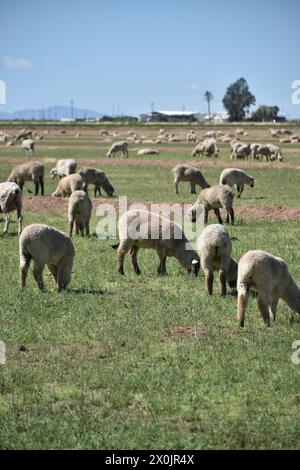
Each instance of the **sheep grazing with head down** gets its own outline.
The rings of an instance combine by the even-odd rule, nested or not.
[[[106,155],[107,155],[108,158],[113,157],[119,152],[122,152],[124,158],[128,158],[128,143],[125,141],[121,141],[113,144],[109,150]]]
[[[81,176],[79,174],[75,173],[65,177],[60,180],[56,189],[54,193],[52,193],[52,197],[69,197],[74,191],[83,189],[83,180]]]
[[[76,234],[80,233],[83,238],[85,230],[86,236],[89,236],[90,232],[89,226],[92,212],[92,203],[89,197],[85,191],[79,190],[75,190],[71,195],[69,199],[68,209],[69,231],[69,236],[72,237],[73,229],[75,223],[75,228]]]
[[[243,171],[239,169],[235,168],[229,168],[224,170],[223,170],[220,176],[220,184],[227,185],[231,187],[236,186],[238,192],[237,197],[240,198],[242,193],[244,189],[245,184],[251,186],[249,187],[254,187],[254,178],[248,175]]]
[[[209,185],[203,176],[201,171],[197,168],[190,166],[191,165],[177,164],[171,171],[174,176],[174,185],[176,194],[178,194],[178,187],[180,181],[189,182],[191,185],[191,193],[196,195],[196,185],[199,185],[203,189],[209,187]]]
[[[226,296],[226,281],[232,288],[236,287],[237,273],[237,262],[231,257],[232,249],[232,244],[231,239],[226,228],[219,224],[212,224],[205,227],[198,238],[197,245],[197,250],[200,260],[202,269],[205,275],[206,289],[208,295],[212,295],[213,291],[213,272],[218,270],[219,274],[221,287],[221,295]]]
[[[204,222],[207,223],[208,219],[208,215],[209,211],[213,210],[218,220],[219,224],[223,224],[220,212],[220,208],[224,208],[227,212],[226,221],[228,224],[230,219],[233,226],[234,224],[234,212],[233,207],[234,192],[230,186],[220,184],[222,185],[216,185],[205,189],[201,191],[198,198],[196,202],[188,211],[188,216],[191,218],[192,222],[196,222],[197,216],[199,209],[203,207],[204,211]]]
[[[114,189],[105,173],[101,170],[93,168],[84,167],[79,170],[78,174],[82,177],[83,183],[83,190],[88,194],[88,188],[89,184],[95,184],[94,191],[94,197],[96,197],[98,192],[101,197],[101,187],[105,191],[108,196],[113,196],[114,192]]]
[[[50,174],[49,175],[51,179],[52,179],[57,176],[61,179],[62,178],[71,174],[77,173],[76,172],[77,166],[77,162],[73,159],[61,159],[56,162],[56,166],[50,170]]]
[[[129,251],[133,268],[136,274],[141,273],[137,260],[137,255],[140,248],[153,249],[157,252],[160,262],[157,272],[161,275],[167,274],[166,267],[166,257],[175,257],[179,262],[189,273],[192,272],[197,275],[199,270],[200,264],[198,255],[192,248],[187,239],[181,227],[177,224],[157,214],[144,210],[131,210],[123,214],[118,222],[120,243],[112,248],[118,248],[118,267],[119,273],[124,274],[124,258]]]
[[[19,226],[18,235],[20,235],[22,231],[22,222],[23,218],[22,213],[22,192],[20,188],[16,183],[10,182],[0,183],[0,213],[3,213],[5,218],[5,222],[3,231],[2,236],[4,236],[8,233],[8,229],[10,222],[10,213],[16,209]]]
[[[71,276],[75,253],[74,247],[70,238],[64,233],[50,226],[42,224],[33,224],[26,227],[21,234],[19,241],[20,267],[20,280],[21,288],[25,287],[26,280],[31,260],[33,261],[33,276],[40,290],[45,290],[42,274],[46,264],[55,280],[56,286],[58,291],[65,290],[71,280]]]
[[[12,171],[7,180],[7,181],[16,183],[22,191],[25,181],[33,181],[35,185],[35,195],[38,195],[39,189],[41,187],[41,195],[44,196],[44,166],[41,162],[36,161],[32,162],[27,162],[16,166]]]
[[[237,308],[238,311],[237,316],[240,327],[244,326],[245,315],[249,294],[251,288],[258,293],[257,303],[263,319],[266,324],[270,327],[270,319],[275,321],[278,303],[280,298],[285,301],[292,311],[300,313],[300,290],[293,279],[286,264],[282,259],[264,251],[256,250],[250,251],[243,255],[238,264],[238,272],[237,289],[238,293]]]

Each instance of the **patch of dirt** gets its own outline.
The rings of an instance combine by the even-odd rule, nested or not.
[[[203,338],[208,335],[213,331],[213,327],[208,327],[201,325],[194,325],[190,326],[189,325],[185,326],[179,326],[169,327],[167,330],[167,335],[171,337],[193,337],[199,339]],[[235,334],[238,330],[225,327],[218,327],[219,333],[220,333],[226,336],[231,336]]]

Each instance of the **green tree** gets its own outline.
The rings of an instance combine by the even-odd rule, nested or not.
[[[247,82],[244,78],[240,78],[229,86],[223,99],[223,104],[225,108],[228,112],[230,121],[240,121],[244,119],[245,115],[245,110],[251,106],[251,105],[255,104],[256,100],[254,96],[250,91]]]
[[[207,103],[208,111],[209,121],[211,117],[210,107],[210,103],[213,98],[213,96],[211,92],[209,91],[205,91],[204,95],[204,99],[205,99]]]
[[[251,120],[256,121],[273,121],[277,115],[279,111],[279,107],[278,106],[274,106],[260,105],[253,113],[251,117]]]

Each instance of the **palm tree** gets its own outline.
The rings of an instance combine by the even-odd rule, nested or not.
[[[205,91],[204,95],[204,99],[207,101],[208,110],[208,112],[209,122],[210,120],[211,115],[210,110],[210,103],[213,98],[213,96],[211,92],[209,91]]]

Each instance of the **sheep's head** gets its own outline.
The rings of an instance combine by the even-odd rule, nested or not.
[[[251,181],[250,187],[254,187],[254,178],[251,178],[250,182]]]
[[[106,155],[108,159],[109,158],[111,157],[111,153],[109,150]]]
[[[56,168],[52,168],[50,171],[49,175],[51,179],[52,179],[57,176],[57,172]]]
[[[108,180],[109,179],[106,179],[103,185],[103,188],[107,195],[109,196],[113,196],[114,190],[113,186],[112,186]]]
[[[197,277],[199,273],[200,267],[200,261],[199,257],[192,259],[192,267],[191,272]]]

